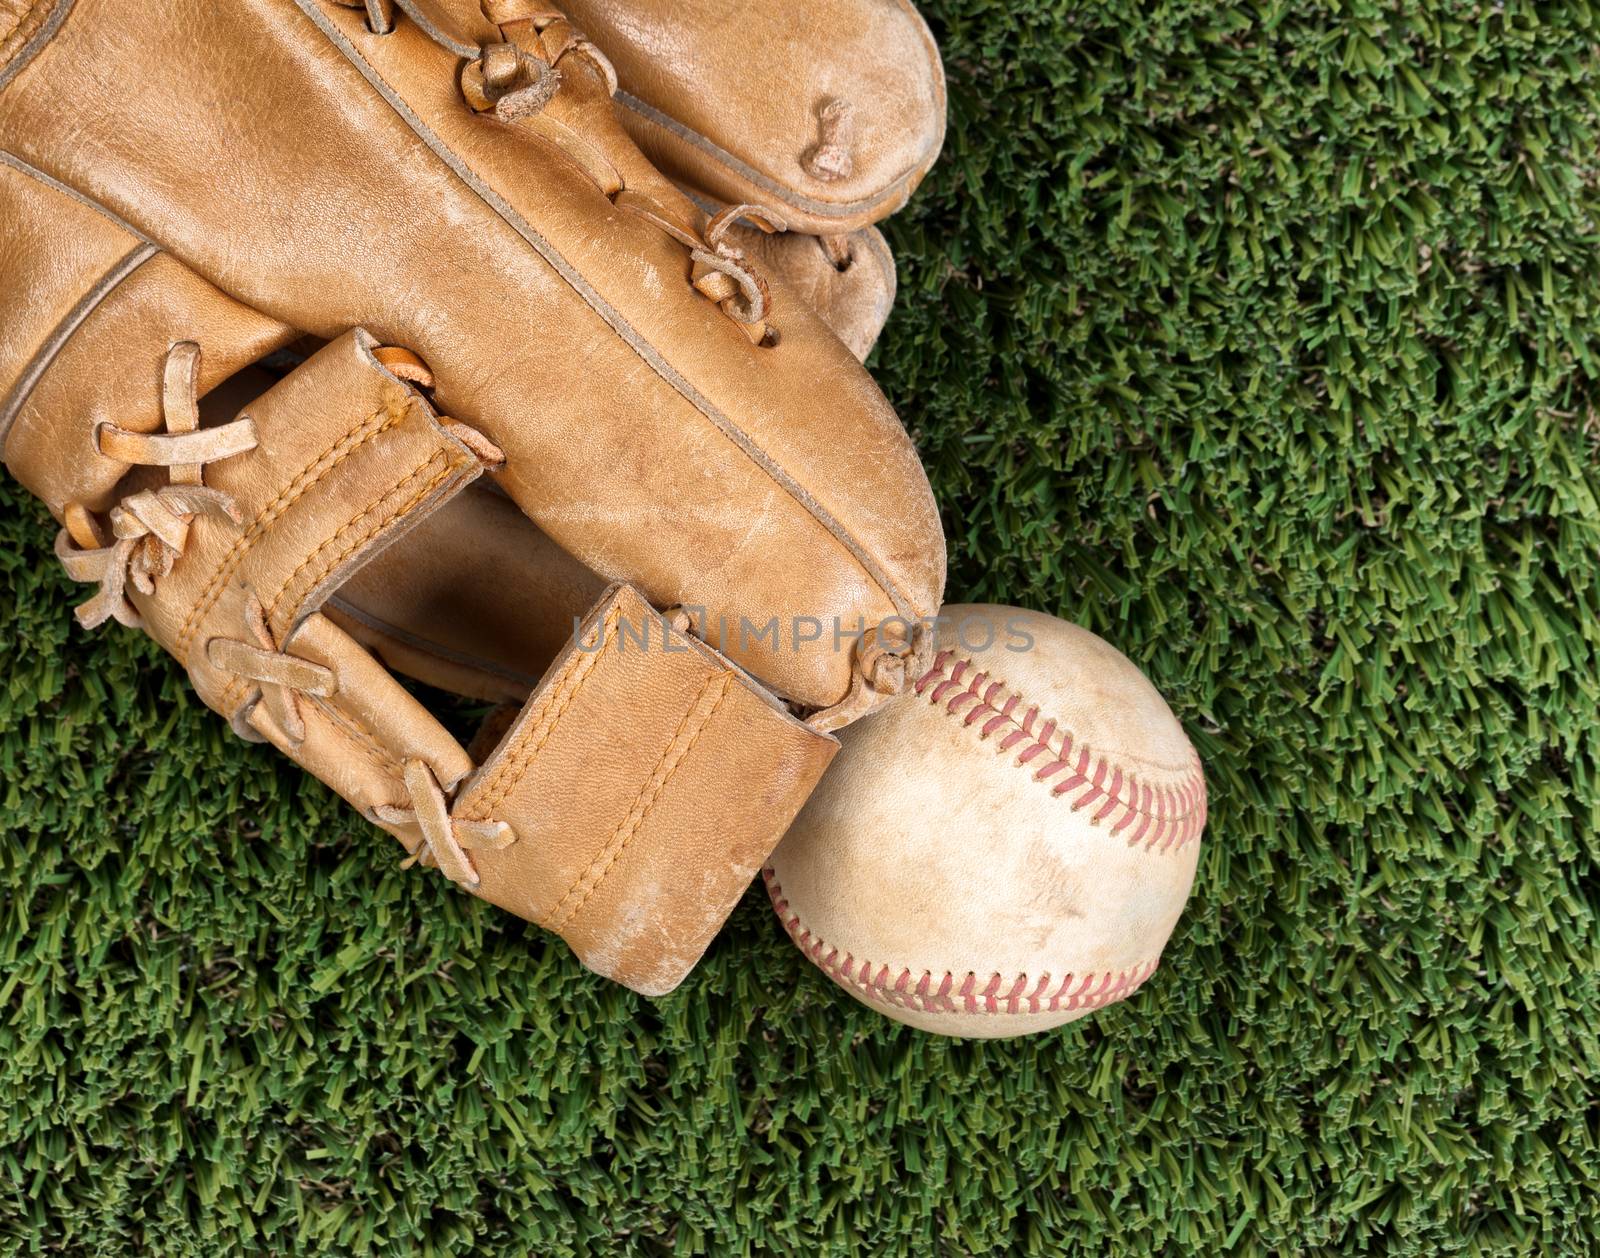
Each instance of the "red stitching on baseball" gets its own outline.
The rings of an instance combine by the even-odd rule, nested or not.
[[[1176,851],[1201,836],[1207,815],[1207,800],[1197,757],[1178,786],[1152,784],[1139,780],[1133,772],[1082,745],[1074,759],[1074,739],[1052,718],[1042,720],[1037,705],[1027,706],[1019,719],[1020,695],[976,668],[973,661],[942,650],[912,690],[968,727],[982,722],[977,733],[981,741],[1011,727],[999,740],[996,750],[999,755],[1020,747],[1014,760],[1018,767],[1038,765],[1031,777],[1049,786],[1052,797],[1074,796],[1068,800],[1074,812],[1097,804],[1089,818],[1092,825],[1111,820],[1110,833],[1119,834],[1138,821],[1127,844],[1161,852]]]
[[[888,965],[857,959],[811,933],[784,897],[774,868],[763,868],[763,880],[777,915],[793,941],[812,962],[837,982],[870,1001],[923,1012],[957,1014],[1034,1014],[1096,1009],[1128,997],[1146,981],[1157,967],[1159,957],[1124,970],[1079,975],[1070,972],[1055,983],[1047,972],[1034,979],[1021,973],[1008,981],[996,972],[985,981],[970,971],[959,982],[950,971],[938,977],[926,969],[919,974],[906,967],[894,973]]]

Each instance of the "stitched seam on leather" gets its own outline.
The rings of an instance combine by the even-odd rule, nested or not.
[[[160,251],[152,244],[138,244],[102,276],[96,283],[66,314],[43,342],[20,374],[9,395],[0,406],[0,450],[4,449],[15,420],[50,367],[82,325],[106,298],[130,275]]]
[[[1064,773],[1050,788],[1054,797],[1079,792],[1071,802],[1074,811],[1099,803],[1089,822],[1097,824],[1116,814],[1110,833],[1117,834],[1140,820],[1128,843],[1163,852],[1180,850],[1203,832],[1207,805],[1204,784],[1197,762],[1182,771],[1178,786],[1151,787],[1103,753],[1096,755],[1084,744],[1073,763],[1073,738],[1056,719],[1042,719],[1037,705],[1029,705],[1020,719],[1014,713],[1025,706],[1019,693],[977,668],[973,661],[942,650],[912,689],[918,697],[929,691],[929,702],[969,727],[978,725],[981,740],[1010,727],[997,743],[996,755],[1016,751],[1014,762],[1021,769],[1040,762],[1032,778],[1040,782]]]
[[[244,701],[252,687],[248,687],[236,677],[226,682],[217,704],[218,710],[232,719],[232,715],[236,715],[238,708]]]
[[[74,0],[56,0],[54,7],[34,28],[22,42],[19,48],[0,52],[0,90],[4,89],[32,60],[44,47],[54,35],[72,7]],[[0,42],[0,46],[9,41],[30,17],[40,11],[36,4]]]
[[[564,894],[552,913],[551,929],[559,931],[580,913],[641,829],[680,767],[685,763],[726,699],[733,679],[731,674],[726,672],[707,680],[685,712],[652,772],[607,843]],[[714,686],[719,690],[708,710],[703,710],[706,698]],[[570,909],[562,910],[575,895],[579,896]]]
[[[884,183],[879,193],[849,201],[831,201],[818,199],[755,168],[699,132],[628,92],[619,89],[614,96],[617,101],[641,118],[684,141],[719,163],[737,177],[784,198],[797,208],[821,216],[844,218],[866,212],[894,199],[909,183],[923,177],[942,144],[943,127],[910,168]]]
[[[412,484],[428,474],[435,464],[445,461],[445,466],[404,503],[385,512],[346,545],[330,562],[326,562],[311,583],[312,587],[353,553],[368,542],[396,519],[410,512],[458,469],[459,462],[449,460],[448,452],[441,449],[388,490],[380,501],[370,506],[326,538],[287,576],[265,607],[266,620],[272,624],[279,603],[304,570],[322,561],[324,553],[340,540],[345,531],[380,509],[384,500],[403,492]]]
[[[317,577],[317,581],[339,565],[352,551],[362,545],[396,518],[407,513],[426,497],[461,464],[459,460],[434,478],[407,502],[380,520],[352,543]],[[271,623],[279,601],[301,571],[313,562],[323,550],[339,539],[348,528],[378,509],[379,503],[370,507],[331,535],[287,577],[264,610],[265,618]],[[402,490],[441,458],[447,457],[447,451],[439,450],[430,459],[385,493],[385,499]],[[225,709],[234,699],[235,691],[245,684],[236,680],[228,683],[222,697],[222,705]]]
[[[175,655],[187,665],[192,636],[219,596],[227,580],[273,523],[369,440],[399,423],[403,415],[381,407],[355,428],[346,433],[302,469],[257,516],[248,528],[235,540],[185,621],[175,643]]]
[[[415,112],[323,13],[314,7],[315,0],[294,0],[295,4],[383,98],[419,139],[516,233],[523,238],[640,359],[695,408],[839,542],[888,596],[897,613],[914,619],[933,609],[917,607],[879,562],[838,521],[752,439],[677,372],[583,277],[542,235],[534,230],[510,204],[483,181]]]
[[[1129,996],[1143,984],[1157,968],[1159,956],[1126,969],[1084,973],[1068,971],[1057,984],[1047,970],[1035,977],[1022,973],[1006,977],[995,971],[985,981],[972,971],[960,976],[948,970],[937,976],[932,970],[892,969],[889,965],[844,953],[811,931],[785,898],[774,867],[763,869],[763,880],[780,922],[802,952],[835,981],[871,1001],[918,1012],[967,1015],[1030,1015],[1094,1010]]]
[[[574,651],[566,670],[541,708],[541,720],[546,722],[535,743],[523,743],[510,759],[501,763],[484,785],[485,797],[472,800],[462,814],[463,819],[485,820],[517,785],[539,752],[546,744],[575,698],[618,637],[614,629],[622,611],[619,601],[614,602],[601,627],[603,644],[593,653]]]

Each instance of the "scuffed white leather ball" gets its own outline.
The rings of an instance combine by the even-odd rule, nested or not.
[[[1054,617],[1002,606],[954,605],[942,612],[932,666],[897,701],[839,734],[844,747],[763,871],[772,902],[787,932],[814,963],[859,1000],[892,1018],[933,1033],[974,1037],[1012,1036],[1055,1027],[1133,994],[1153,973],[1190,892],[1206,815],[1206,792],[1198,757],[1164,700],[1134,664],[1097,636]]]

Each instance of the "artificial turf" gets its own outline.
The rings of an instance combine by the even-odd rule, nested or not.
[[[1129,653],[1170,699],[1205,761],[1213,805],[1193,898],[1159,971],[1135,998],[1060,1031],[1008,1043],[946,1042],[896,1027],[853,1003],[798,956],[755,890],[682,990],[653,1003],[586,974],[560,943],[427,877],[396,871],[394,846],[271,751],[242,745],[189,694],[180,672],[133,632],[77,630],[46,515],[9,481],[0,492],[0,1241],[9,1253],[1046,1254],[1590,1253],[1600,1245],[1599,623],[1600,14],[1588,4],[1036,4],[941,0],[926,7],[950,72],[951,116],[944,157],[911,207],[888,224],[903,286],[873,367],[922,448],[947,523],[953,598],[1019,602],[1083,622]]]

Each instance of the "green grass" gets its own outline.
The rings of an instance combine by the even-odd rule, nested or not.
[[[1169,697],[1205,759],[1214,804],[1192,903],[1156,976],[1135,999],[1058,1032],[1008,1044],[944,1042],[892,1026],[843,997],[790,947],[754,891],[686,987],[654,1005],[587,975],[552,938],[395,865],[396,849],[273,753],[238,744],[149,645],[125,630],[77,631],[44,514],[8,482],[0,524],[0,807],[0,1238],[10,1250],[212,1255],[224,1252],[991,1254],[1593,1253],[1600,1179],[1600,592],[1595,577],[1600,534],[1600,14],[1585,3],[1434,6],[1110,3],[1076,8],[951,0],[928,6],[952,77],[951,136],[924,193],[888,227],[903,268],[902,296],[874,366],[923,448],[952,541],[952,595],[1039,606],[1095,628],[1131,655]]]

